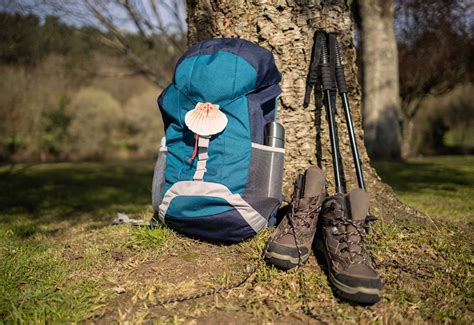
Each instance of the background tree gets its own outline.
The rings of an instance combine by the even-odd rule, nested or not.
[[[413,143],[416,127],[415,120],[426,97],[443,94],[464,83],[472,82],[474,77],[474,67],[472,57],[474,50],[474,26],[472,22],[473,3],[469,1],[457,0],[438,0],[434,1],[412,0],[397,0],[395,14],[399,53],[400,93],[402,99],[403,135],[402,153],[405,158],[416,154],[416,147]],[[442,137],[445,132],[440,132],[436,137]]]
[[[364,136],[366,147],[371,157],[385,159],[400,158],[400,126],[399,122],[400,108],[398,62],[397,46],[393,23],[393,0],[360,0],[356,2],[357,22],[360,29],[360,42],[362,86],[362,101]]]
[[[189,44],[193,44],[201,40],[213,37],[241,37],[255,42],[272,51],[283,77],[282,82],[283,93],[280,98],[280,110],[278,117],[286,129],[286,144],[287,148],[285,182],[286,195],[291,193],[291,181],[310,164],[318,164],[324,171],[330,182],[330,191],[334,191],[333,173],[326,117],[324,109],[316,109],[313,101],[309,109],[304,109],[302,105],[305,88],[305,82],[315,30],[320,29],[330,32],[337,32],[344,56],[352,106],[352,112],[363,164],[370,194],[379,207],[386,205],[385,213],[389,214],[390,207],[394,207],[393,203],[387,204],[387,200],[395,201],[392,191],[383,184],[370,164],[368,155],[363,144],[363,134],[361,126],[360,95],[355,61],[354,28],[350,3],[342,0],[334,1],[281,1],[277,0],[256,2],[225,0],[214,2],[187,0],[188,18],[188,36]],[[339,139],[345,170],[345,178],[349,189],[357,186],[353,169],[353,163],[343,114],[338,114]]]

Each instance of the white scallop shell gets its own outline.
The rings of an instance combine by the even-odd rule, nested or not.
[[[188,128],[193,132],[201,136],[208,136],[216,134],[224,130],[228,122],[226,115],[220,111],[219,106],[208,102],[204,103],[198,103],[195,108],[187,112],[185,116],[185,123]]]

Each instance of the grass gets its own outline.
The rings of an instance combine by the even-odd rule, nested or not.
[[[194,319],[203,322],[279,322],[288,323],[309,322],[309,318],[298,312],[302,302],[299,271],[282,272],[267,265],[261,265],[255,275],[243,287],[221,294],[182,304],[152,306],[160,299],[179,294],[187,294],[234,282],[244,276],[246,268],[257,264],[271,230],[264,231],[253,239],[237,245],[221,246],[196,241],[179,236],[166,228],[135,228],[124,226],[107,227],[117,212],[127,213],[135,218],[151,219],[150,194],[153,163],[81,163],[41,164],[32,166],[0,167],[0,322],[31,322],[126,321],[137,323],[151,319],[163,323],[177,323]],[[472,238],[474,179],[474,157],[436,157],[411,160],[404,163],[375,163],[376,167],[383,179],[393,187],[403,201],[438,220],[438,229],[408,220],[379,221],[375,225],[375,231],[369,239],[370,249],[384,281],[384,301],[372,307],[353,306],[335,298],[327,281],[323,266],[312,257],[305,268],[309,302],[324,320],[331,322],[375,322],[388,323],[437,321],[441,322],[472,323],[472,299],[474,294],[472,278],[473,259],[471,248]]]
[[[0,266],[0,318],[12,321],[57,321],[61,320],[74,321],[90,318],[103,305],[105,294],[101,292],[105,282],[94,272],[98,266],[107,267],[108,260],[103,257],[109,246],[129,245],[133,249],[163,241],[172,233],[168,230],[155,229],[144,234],[138,230],[132,238],[121,241],[120,236],[131,236],[130,231],[104,227],[111,222],[117,212],[124,212],[140,217],[145,214],[148,208],[151,175],[150,164],[130,163],[105,164],[89,163],[61,163],[14,167],[13,171],[6,168],[0,169],[0,258],[2,262]],[[77,251],[70,248],[91,234],[110,238],[99,243],[81,241]],[[80,273],[92,275],[81,277]]]
[[[377,162],[373,164],[385,182],[391,185],[403,202],[435,218],[449,222],[474,223],[474,202],[473,198],[474,192],[474,156],[443,156],[412,159],[408,162]]]

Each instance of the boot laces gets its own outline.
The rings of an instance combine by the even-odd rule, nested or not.
[[[292,205],[291,212],[289,216],[295,226],[303,226],[307,228],[311,227],[311,220],[315,218],[321,207],[317,204],[319,200],[317,197],[314,197],[308,207],[304,209],[297,209],[293,203]]]
[[[338,249],[340,253],[348,252],[348,259],[350,264],[365,264],[367,261],[367,255],[364,248],[366,231],[365,228],[366,220],[355,221],[347,217],[344,208],[340,207],[342,213],[336,215],[336,217],[331,225],[331,233],[335,236],[339,237],[339,243],[344,244]],[[336,210],[336,204],[331,205],[331,210]]]
[[[295,197],[295,193],[293,193],[292,200],[290,204],[290,210],[287,216],[288,222],[284,230],[285,234],[291,233],[294,235],[298,234],[303,228],[311,228],[311,220],[321,211],[321,205],[317,203],[319,202],[319,197],[313,197],[307,208],[303,209],[298,209],[297,206],[298,199]]]

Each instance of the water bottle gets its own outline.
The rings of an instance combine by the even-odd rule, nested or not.
[[[268,171],[267,182],[265,190],[268,197],[271,197],[280,200],[282,189],[284,166],[284,154],[282,149],[284,149],[285,137],[284,127],[279,122],[269,122],[264,129],[264,145],[270,147],[277,149],[269,152],[270,155],[268,163]]]

